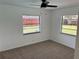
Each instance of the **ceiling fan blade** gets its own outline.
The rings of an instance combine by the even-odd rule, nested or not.
[[[41,0],[42,2],[46,2],[46,0]]]
[[[59,6],[53,5],[48,5],[45,7],[57,7]]]

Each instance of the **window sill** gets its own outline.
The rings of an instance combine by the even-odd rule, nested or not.
[[[34,34],[41,33],[39,32],[33,32],[31,33],[26,33],[22,35],[25,35]]]
[[[65,33],[60,33],[62,34],[70,36],[76,37],[76,35],[67,34]]]

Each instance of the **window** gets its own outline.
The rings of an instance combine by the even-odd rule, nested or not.
[[[63,15],[62,27],[62,33],[68,34],[71,35],[76,35],[77,29],[77,25],[78,15],[65,15],[64,17]]]
[[[28,16],[24,15],[23,17],[22,15],[23,23],[23,34],[36,33],[40,32],[40,16]]]

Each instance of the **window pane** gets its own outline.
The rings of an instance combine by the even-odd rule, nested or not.
[[[77,29],[77,25],[78,15],[65,15],[67,16],[63,16],[62,29],[62,33],[73,35],[76,35]]]
[[[40,32],[40,26],[39,28],[40,22],[39,20],[40,20],[39,16],[23,16],[23,32],[24,34],[31,33]]]

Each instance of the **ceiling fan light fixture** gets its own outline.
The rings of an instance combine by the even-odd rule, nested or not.
[[[40,7],[43,8],[50,7],[54,7],[55,8],[59,6],[55,5],[48,5],[49,2],[45,0],[41,0],[42,2]]]

